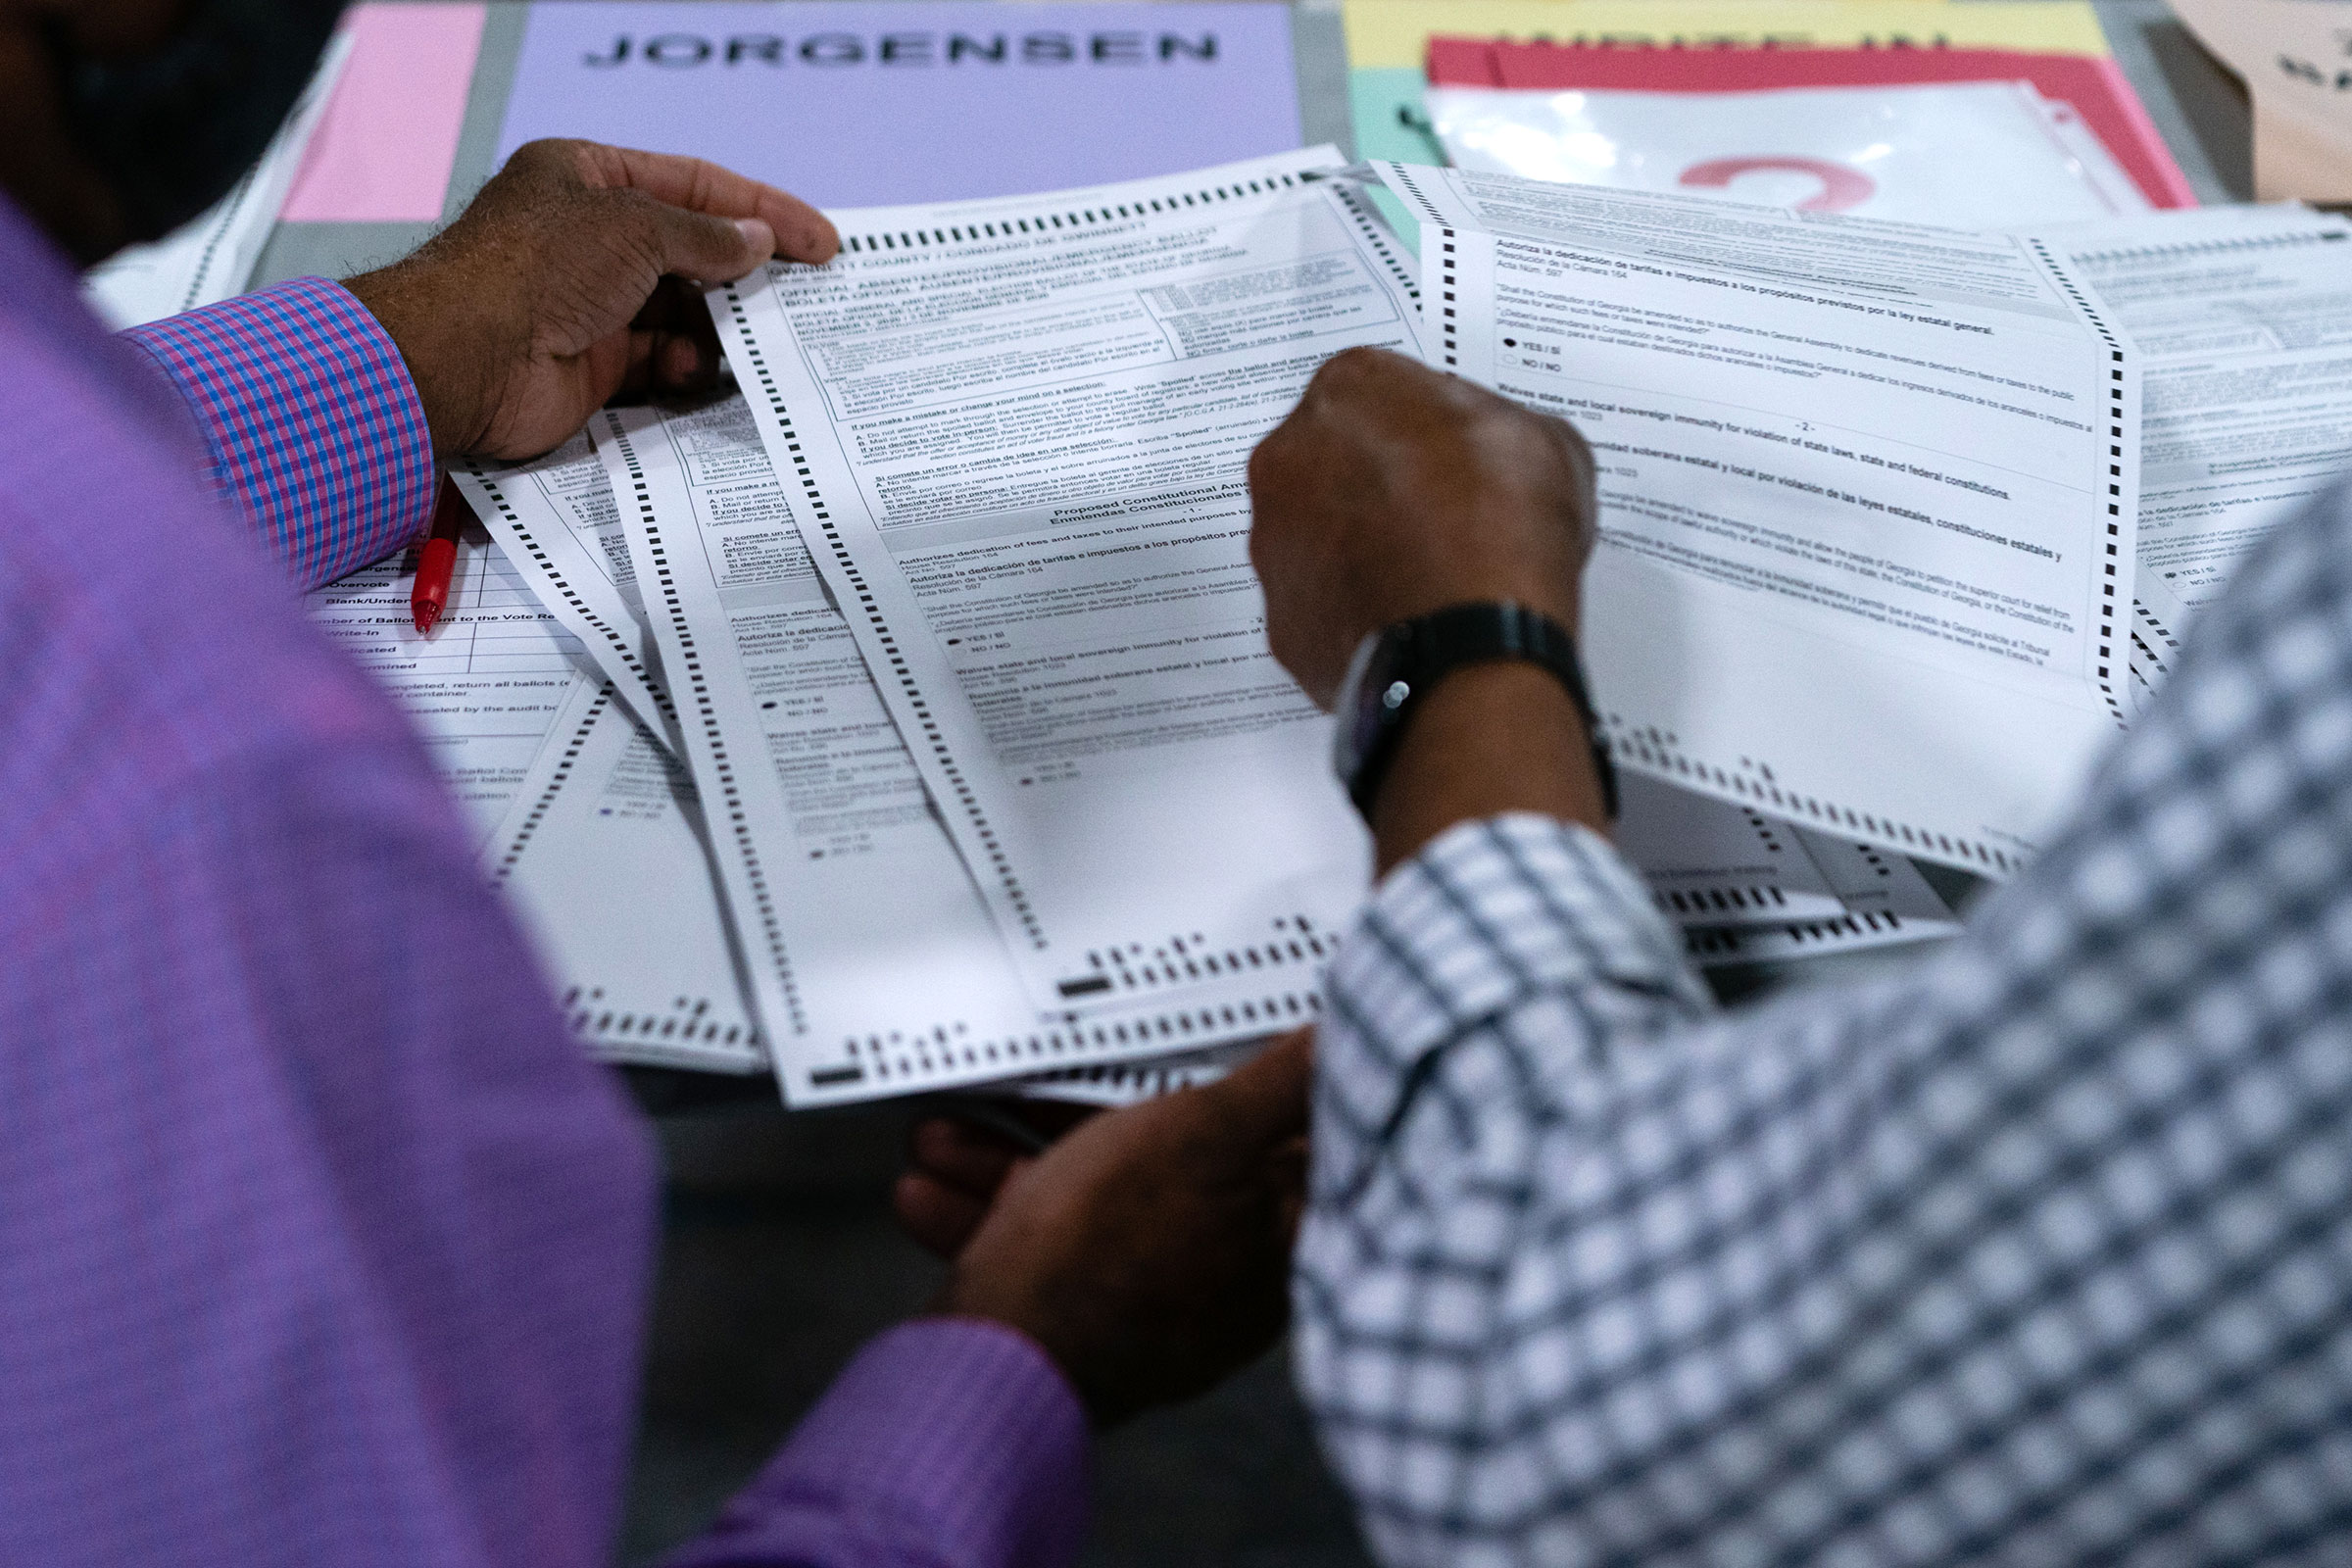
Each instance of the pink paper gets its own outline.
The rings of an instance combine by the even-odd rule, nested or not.
[[[355,6],[342,25],[353,37],[352,50],[280,213],[284,221],[433,221],[441,219],[487,11],[482,3],[379,3]]]

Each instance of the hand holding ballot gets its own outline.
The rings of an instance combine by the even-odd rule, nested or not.
[[[715,336],[696,292],[678,285],[731,282],[774,257],[822,264],[839,246],[831,222],[801,200],[701,160],[549,139],[520,148],[453,225],[409,258],[347,283],[390,332],[410,369],[438,453],[522,458],[545,452],[575,435],[591,413],[618,395],[689,392],[715,382],[719,362]]]

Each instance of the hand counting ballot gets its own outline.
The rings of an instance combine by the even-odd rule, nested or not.
[[[801,544],[745,399],[736,394],[691,410],[616,410],[599,417],[598,448],[611,468],[671,668],[690,668],[686,758],[729,808],[709,845],[739,927],[760,933],[744,954],[785,1096],[800,1104],[995,1080],[1030,1061],[1090,1060],[1022,1080],[1019,1092],[1111,1103],[1194,1081],[1230,1059],[1231,1047],[1158,1054],[1189,1038],[1258,1035],[1313,1016],[1311,989],[1270,993],[1245,973],[1215,1005],[1105,1015],[1040,1014],[934,807],[845,619]],[[1834,846],[1690,793],[1642,779],[1628,795],[1627,845],[1688,926],[1696,961],[1748,961],[1764,949],[1824,952],[1949,934],[1949,914],[1898,857],[1838,881]],[[1735,940],[1720,933],[1728,910],[1756,924]],[[1330,950],[1319,933],[1306,944],[1310,962]]]
[[[1376,171],[1421,221],[1423,280],[1439,364],[1581,426],[1599,463],[1601,539],[1587,583],[1587,649],[1609,744],[1623,764],[1845,836],[1998,876],[2031,855],[2128,709],[2128,641],[2137,506],[2140,356],[2052,244],[2037,240],[1383,163]]]

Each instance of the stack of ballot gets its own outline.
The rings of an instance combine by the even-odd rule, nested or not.
[[[1109,1102],[1192,1081],[1316,1013],[1319,978],[1367,890],[1366,841],[1327,765],[1329,726],[1270,661],[1247,556],[1246,455],[1330,353],[1360,343],[1415,354],[1579,422],[1601,462],[1601,542],[1588,586],[1590,656],[1606,736],[1627,777],[1618,840],[1701,964],[1778,959],[1949,935],[1957,891],[2029,860],[2093,756],[2155,686],[2181,624],[2263,530],[2346,456],[2327,304],[2344,279],[2346,222],[2297,209],[2226,209],[1989,235],[1396,165],[1346,171],[1328,149],[1082,192],[837,214],[845,250],[827,269],[777,266],[710,296],[739,389],[693,408],[613,410],[547,459],[459,475],[488,534],[433,641],[376,616],[372,661],[405,688],[482,813],[486,860],[551,957],[583,1039],[614,1058],[772,1071],[795,1105],[980,1084]],[[1420,219],[1419,263],[1362,194],[1376,178]],[[398,595],[400,564],[332,593]],[[471,638],[465,679],[430,669],[457,637]]]
[[[1315,1012],[1318,978],[1365,894],[1365,841],[1326,765],[1328,727],[1266,655],[1247,554],[1246,454],[1331,352],[1364,343],[1415,354],[1580,422],[1601,462],[1602,540],[1588,586],[1589,651],[1607,739],[1629,777],[1619,840],[1701,962],[1786,957],[1951,931],[1943,866],[1999,878],[2032,857],[2096,753],[2157,682],[2180,625],[2266,527],[2344,459],[2328,302],[2343,281],[2345,222],[2296,209],[2225,209],[1990,235],[1396,165],[1347,172],[1327,150],[1085,192],[839,214],[845,252],[828,268],[775,267],[710,297],[741,391],[693,409],[609,411],[564,452],[463,480],[506,562],[598,669],[514,793],[489,853],[580,996],[643,1022],[724,1003],[664,951],[729,937],[739,1009],[794,1104],[994,1082],[1110,1099],[1184,1082]],[[1359,191],[1378,178],[1421,220],[1418,266]]]
[[[840,213],[845,254],[827,270],[780,268],[712,298],[742,391],[695,409],[612,411],[582,439],[537,463],[460,475],[502,557],[598,667],[515,792],[489,854],[581,1002],[583,1029],[607,1052],[709,1003],[716,981],[680,985],[667,947],[713,948],[688,903],[723,909],[746,1003],[789,1099],[801,1103],[1057,1073],[1060,1093],[1135,1093],[1215,1068],[1219,1049],[1312,1020],[1321,971],[1366,890],[1365,838],[1328,769],[1328,725],[1269,660],[1248,560],[1243,460],[1325,357],[1355,342],[1420,353],[1420,286],[1409,255],[1349,182],[1304,177],[1338,162],[1325,151],[1091,191],[939,207]],[[1754,961],[1921,939],[1955,928],[1947,896],[1906,856],[1776,811],[1629,775],[1620,837],[1701,962]]]
[[[2157,686],[2182,628],[2267,528],[2352,456],[2339,313],[2352,224],[2298,209],[2227,209],[1991,234],[1396,164],[1348,170],[1323,149],[1152,180],[1047,195],[837,213],[845,249],[826,269],[776,266],[710,296],[738,389],[694,408],[613,410],[543,460],[459,474],[482,526],[431,636],[408,624],[408,562],[387,562],[315,594],[314,613],[406,704],[477,825],[485,864],[536,936],[581,1040],[612,1059],[774,1074],[794,1105],[976,1085],[1110,1102],[1195,1081],[1317,1012],[1320,980],[1368,890],[1367,842],[1328,766],[1329,725],[1270,660],[1249,558],[1245,457],[1330,354],[1362,343],[1415,355],[1580,424],[1600,463],[1600,542],[1588,582],[1588,650],[1605,737],[1626,777],[1619,841],[1700,963],[1777,959],[1950,934],[1956,891],[2030,860],[2095,755]],[[1418,258],[1365,198],[1373,181],[1415,216]]]

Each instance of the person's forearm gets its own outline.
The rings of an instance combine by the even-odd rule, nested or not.
[[[437,481],[429,432],[403,361],[379,322],[341,285],[309,277],[122,333],[185,402],[212,454],[215,482],[303,589],[332,580],[415,540],[428,518]]]
[[[1042,1349],[1007,1327],[964,1318],[933,1317],[905,1324],[872,1341],[851,1363],[771,1462],[729,1505],[712,1531],[666,1559],[666,1568],[1062,1568],[1075,1554],[1083,1535],[1090,1483],[1091,1434],[1077,1395]]]
[[[1660,1255],[1688,1261],[1686,1231],[1706,1226],[1705,1199],[1663,1218],[1635,1193],[1612,1207],[1594,1203],[1587,1182],[1631,1141],[1637,1171],[1681,1170],[1654,1080],[1618,1100],[1619,1067],[1639,1073],[1707,1011],[1707,997],[1637,874],[1592,832],[1503,808],[1507,785],[1482,800],[1465,770],[1453,788],[1467,819],[1429,843],[1386,879],[1333,965],[1318,1036],[1313,1191],[1298,1252],[1298,1370],[1303,1396],[1339,1477],[1360,1501],[1376,1557],[1391,1563],[1438,1564],[1485,1548],[1497,1560],[1543,1561],[1571,1554],[1575,1539],[1556,1528],[1577,1500],[1564,1489],[1639,1450],[1633,1442],[1592,1453],[1578,1436],[1608,1378],[1654,1356],[1676,1373],[1706,1372],[1717,1341],[1695,1331],[1630,1339],[1591,1281],[1623,1269],[1623,1244],[1587,1253],[1587,1237],[1657,1232]],[[1681,1297],[1715,1312],[1736,1289],[1717,1276]],[[1642,1500],[1629,1484],[1595,1494],[1640,1520]],[[1559,800],[1529,802],[1556,815]]]
[[[1519,811],[1535,812],[1608,832],[1601,791],[1585,726],[1568,692],[1551,673],[1529,663],[1499,662],[1459,669],[1428,693],[1412,714],[1372,810],[1378,868],[1383,876],[1455,823]]]

